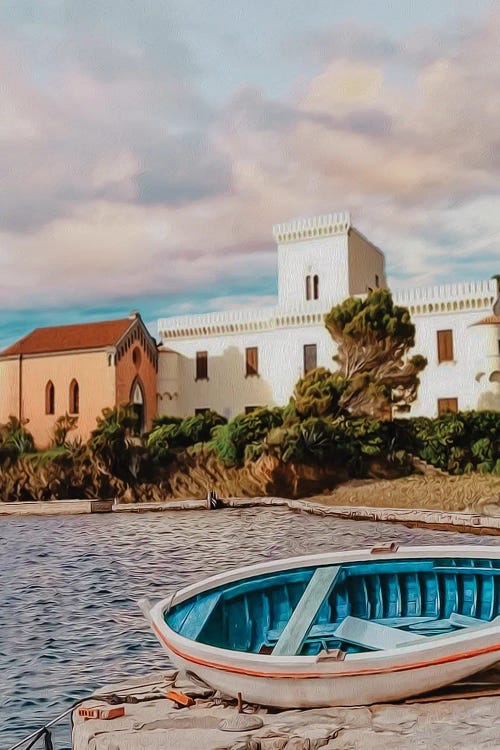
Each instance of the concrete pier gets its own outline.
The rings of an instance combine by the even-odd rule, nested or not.
[[[10,515],[14,516],[23,515],[54,515],[58,516],[65,515],[76,515],[92,513],[106,513],[111,512],[113,505],[113,500],[88,499],[70,499],[66,500],[55,500],[35,502],[0,502],[0,515]]]
[[[220,724],[225,720],[234,721],[238,714],[236,702],[190,680],[175,671],[165,671],[103,687],[95,698],[86,702],[84,707],[118,705],[124,705],[126,715],[111,720],[83,719],[74,711],[73,750],[200,750],[347,750],[414,750],[418,747],[463,750],[499,747],[500,729],[500,696],[479,697],[426,703],[412,702],[396,705],[375,705],[367,707],[274,711],[242,704],[244,714],[257,719],[258,728],[245,731],[223,731]],[[194,701],[193,706],[180,708],[165,695],[172,690],[180,692]],[[499,686],[500,672],[493,670],[484,682],[491,687]]]

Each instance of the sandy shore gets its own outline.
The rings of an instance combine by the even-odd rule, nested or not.
[[[500,475],[476,474],[458,476],[435,474],[426,476],[416,475],[398,479],[386,480],[369,479],[365,480],[352,480],[339,486],[332,492],[327,492],[307,499],[312,502],[343,506],[350,505],[363,506],[437,510],[475,513],[489,511],[488,515],[494,515],[495,506],[500,517]]]

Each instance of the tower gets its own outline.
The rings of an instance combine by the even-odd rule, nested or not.
[[[278,306],[284,310],[313,305],[325,310],[352,295],[366,293],[369,288],[386,285],[384,255],[351,225],[349,212],[342,212],[305,219],[299,219],[273,226],[273,233],[278,246]]]

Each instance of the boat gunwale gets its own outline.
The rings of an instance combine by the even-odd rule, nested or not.
[[[245,566],[216,574],[182,588],[159,601],[155,609],[165,602],[164,613],[189,598],[226,584],[255,577],[262,574],[283,572],[289,569],[295,569],[340,563],[406,559],[410,553],[413,559],[425,559],[429,557],[443,557],[450,556],[468,559],[474,557],[479,559],[488,558],[500,559],[500,546],[460,545],[430,546],[399,547],[397,551],[372,553],[371,549],[356,550],[322,553],[277,559]],[[484,551],[484,554],[477,554],[478,550]],[[439,551],[439,553],[430,555],[434,551]]]
[[[377,662],[391,660],[395,662],[392,666],[378,667],[373,673],[418,667],[407,666],[404,659],[415,654],[423,656],[439,651],[444,659],[472,658],[477,652],[467,652],[459,658],[456,653],[446,654],[450,646],[455,648],[472,637],[471,628],[466,628],[443,635],[426,637],[425,641],[417,641],[410,645],[376,651],[346,654],[343,661],[323,660],[316,655],[272,656],[221,648],[187,638],[172,629],[165,619],[165,614],[171,607],[199,594],[232,582],[250,578],[267,573],[280,572],[290,569],[312,567],[340,562],[346,563],[383,560],[390,561],[397,559],[423,559],[441,557],[488,559],[500,559],[500,547],[472,545],[436,546],[402,547],[396,552],[372,554],[371,550],[361,550],[300,556],[255,564],[212,576],[182,589],[157,603],[150,611],[151,620],[156,634],[168,649],[185,659],[202,664],[206,658],[220,659],[222,663],[206,664],[225,671],[239,670],[235,662],[251,664],[264,667],[263,673],[241,670],[245,673],[263,676],[272,676],[264,668],[277,668],[318,666],[331,667],[335,664],[336,668],[333,672],[318,671],[309,675],[298,672],[296,676],[337,676],[349,674],[342,667],[347,663],[353,667],[367,661],[375,667]],[[500,634],[500,618],[491,621],[491,627],[482,627],[476,633],[475,642],[480,643],[493,635]],[[500,641],[487,647],[485,652],[500,650]],[[281,673],[275,676],[290,677],[290,673]],[[426,662],[418,666],[431,666],[433,662]],[[350,674],[363,674],[363,671],[356,670]]]

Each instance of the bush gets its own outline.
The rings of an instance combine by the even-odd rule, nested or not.
[[[8,422],[0,426],[0,464],[8,459],[14,460],[19,457],[34,450],[34,443],[33,436],[25,427],[29,420],[21,421],[14,416],[10,416]]]
[[[136,435],[138,416],[131,405],[122,405],[111,408],[102,409],[102,417],[97,417],[97,427],[92,431],[88,444],[91,455],[101,463],[109,473],[122,479],[128,480],[137,473],[135,447],[140,440]]]
[[[488,411],[466,411],[468,412],[449,413],[434,419],[423,417],[405,420],[398,420],[397,424],[401,435],[401,440],[414,454],[435,467],[454,474],[468,473],[474,471],[486,473],[492,472],[500,474],[500,420],[498,412]]]
[[[406,452],[398,446],[397,427],[392,423],[375,419],[363,418],[350,418],[341,416],[336,418],[309,418],[300,422],[284,424],[270,431],[264,442],[264,452],[275,456],[284,462],[303,463],[315,465],[334,464],[347,467],[353,476],[366,476],[371,460],[382,457],[385,461],[400,465],[405,462]]]
[[[52,430],[52,443],[53,447],[68,446],[68,437],[69,433],[77,429],[78,421],[78,416],[70,415],[66,412],[65,414],[57,419]]]
[[[296,413],[300,418],[331,416],[336,416],[343,411],[339,406],[340,399],[347,387],[347,381],[338,373],[333,373],[325,368],[318,368],[308,373],[298,381],[295,387],[293,399]]]
[[[153,431],[157,427],[168,425],[176,425],[181,423],[183,419],[180,417],[170,416],[158,416],[153,419]]]
[[[238,415],[225,424],[216,426],[212,434],[212,438],[209,443],[209,448],[222,462],[225,466],[229,467],[242,465],[245,459],[255,458],[257,452],[262,450],[261,445],[270,430],[283,423],[283,408],[276,407],[271,409],[265,408],[257,409],[246,415]]]
[[[226,420],[220,415],[213,411],[207,412],[183,419],[175,418],[160,418],[163,422],[158,422],[146,438],[146,446],[153,460],[158,463],[165,463],[173,459],[177,452],[200,443],[209,441],[213,430],[217,426],[225,424]]]

